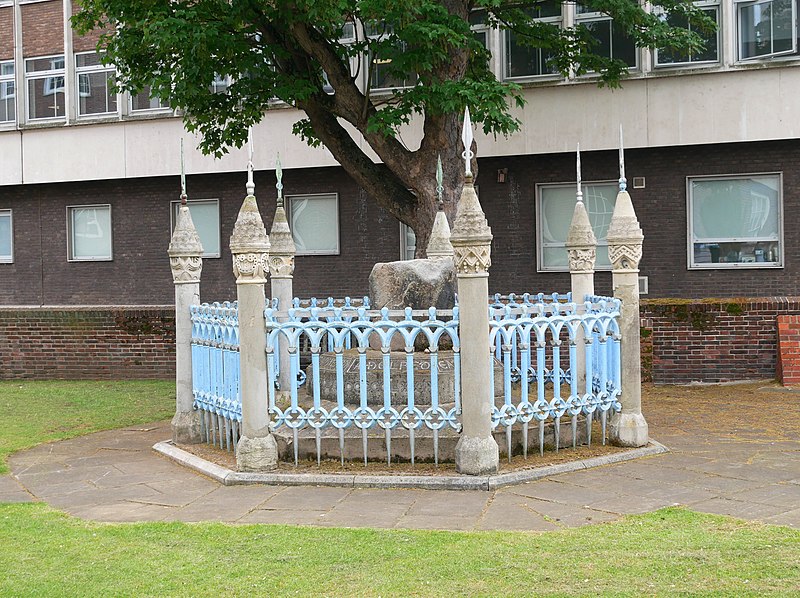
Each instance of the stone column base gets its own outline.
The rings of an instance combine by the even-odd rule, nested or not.
[[[462,435],[455,448],[455,459],[457,472],[469,475],[484,475],[497,473],[499,465],[499,451],[497,443],[491,435],[487,438],[467,437]]]
[[[177,444],[194,444],[202,442],[200,415],[198,411],[191,411],[187,412],[177,412],[171,421],[172,437],[173,442]]]
[[[275,470],[277,468],[278,456],[277,444],[273,435],[269,433],[267,436],[254,438],[242,436],[237,445],[237,452],[236,457],[238,470],[242,472],[266,472]]]
[[[648,425],[644,417],[641,413],[617,413],[612,416],[609,432],[611,443],[618,446],[627,447],[641,447],[646,445],[649,441],[649,434]]]

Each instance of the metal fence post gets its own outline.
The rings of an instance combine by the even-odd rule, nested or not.
[[[461,357],[462,432],[456,447],[456,468],[459,473],[481,475],[497,472],[499,463],[499,448],[492,434],[492,411],[494,400],[494,390],[491,382],[492,352],[489,339],[488,286],[492,235],[474,188],[470,164],[472,156],[472,131],[468,109],[465,114],[462,138],[465,146],[466,178],[460,199],[451,239],[458,281]]]
[[[182,204],[179,209],[177,221],[168,250],[175,289],[176,377],[176,412],[171,423],[173,442],[178,443],[197,443],[201,441],[200,414],[193,409],[192,326],[190,306],[200,304],[200,280],[202,268],[202,255],[203,249],[191,217],[184,192],[181,196]]]
[[[233,268],[237,287],[240,352],[240,388],[242,403],[242,434],[237,446],[237,466],[240,471],[256,472],[274,470],[277,466],[278,453],[276,441],[270,431],[267,403],[268,389],[267,365],[266,361],[265,290],[270,244],[255,198],[251,158],[248,167],[247,195],[239,212],[230,241],[230,247],[233,258]]]
[[[614,296],[621,300],[620,326],[621,344],[621,389],[620,402],[623,410],[613,416],[610,425],[610,437],[613,444],[629,447],[638,447],[646,445],[649,439],[648,425],[641,411],[641,372],[638,267],[642,254],[643,235],[629,194],[624,173],[624,160],[620,146],[620,187],[608,232],[609,256],[612,266]]]
[[[296,249],[287,220],[282,193],[281,166],[279,160],[276,167],[277,185],[277,206],[270,233],[270,242],[269,267],[272,298],[278,298],[278,311],[285,313],[291,308],[293,297],[293,277]],[[290,384],[298,382],[292,381],[290,375],[291,371],[287,340],[282,335],[278,339],[279,371],[278,383],[282,392],[290,392]],[[281,316],[278,321],[286,321],[287,317]]]

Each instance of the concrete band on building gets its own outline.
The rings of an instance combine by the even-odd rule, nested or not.
[[[729,370],[737,377],[768,377],[774,369],[776,315],[795,312],[796,302],[786,300],[773,310],[751,300],[728,310],[725,298],[795,297],[800,279],[800,232],[788,225],[799,216],[800,123],[790,100],[800,94],[800,57],[794,55],[747,57],[737,39],[737,4],[727,0],[715,5],[721,30],[715,60],[669,65],[648,50],[638,50],[631,76],[620,90],[598,89],[590,78],[571,81],[519,76],[528,104],[518,112],[523,130],[508,139],[477,136],[479,170],[475,185],[494,236],[489,291],[545,292],[568,287],[569,277],[563,244],[574,201],[574,145],[581,142],[586,204],[598,234],[597,293],[611,292],[611,269],[603,262],[604,232],[616,193],[618,125],[624,124],[628,186],[645,238],[640,274],[643,300],[723,298],[716,322],[728,317],[752,337],[746,315],[757,312],[759,344],[739,347],[763,358],[762,366]],[[97,35],[78,37],[65,23],[77,3],[55,0],[30,3],[0,1],[0,300],[4,322],[12,326],[12,306],[149,306],[171,304],[174,290],[165,254],[174,222],[179,191],[179,138],[187,138],[188,193],[205,249],[201,294],[207,301],[235,296],[228,243],[241,200],[247,152],[235,150],[219,161],[201,155],[172,109],[148,98],[100,94],[104,73],[92,56]],[[413,257],[414,238],[401,224],[371,201],[324,149],[311,149],[289,132],[300,113],[277,105],[254,130],[256,179],[263,221],[269,230],[274,212],[275,159],[279,151],[286,168],[283,180],[288,215],[298,249],[294,282],[295,295],[364,296],[373,263]],[[679,372],[659,377],[670,337],[701,351],[710,339],[708,309],[663,308],[652,328],[653,378],[662,381],[701,379],[707,372],[700,360],[682,359]],[[505,77],[503,33],[486,31],[497,76]],[[325,223],[325,238],[316,238],[315,219],[299,224],[302,211]],[[402,138],[411,147],[420,136],[419,125],[411,123]],[[673,334],[685,319],[689,332]],[[642,316],[646,329],[649,306],[644,302]],[[12,336],[0,330],[0,345]]]

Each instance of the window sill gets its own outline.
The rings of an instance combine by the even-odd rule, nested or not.
[[[765,269],[772,270],[783,269],[784,265],[780,263],[750,262],[738,262],[736,263],[716,263],[704,265],[690,265],[687,269],[691,271],[716,270],[727,270],[750,269]]]
[[[109,258],[77,258],[79,259],[72,258],[68,258],[67,261],[69,263],[83,263],[106,262],[113,262],[113,257]]]

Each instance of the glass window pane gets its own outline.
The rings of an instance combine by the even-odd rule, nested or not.
[[[540,191],[540,244],[542,248],[541,266],[547,269],[567,269],[567,256],[565,244],[576,201],[575,188],[572,184],[563,186],[542,187]],[[605,184],[588,184],[582,186],[583,196],[589,219],[598,242],[596,268],[610,268],[606,243],[607,233],[614,207],[618,188],[613,182]]]
[[[5,261],[10,261],[12,257],[12,240],[11,217],[11,211],[0,211],[0,260]]]
[[[290,218],[293,237],[298,253],[338,253],[338,227],[337,200],[335,194],[326,196],[298,197],[290,198]]]
[[[200,239],[203,250],[203,257],[219,257],[221,253],[219,205],[217,200],[189,200],[187,203],[193,223]],[[176,224],[180,207],[180,202],[173,202],[173,214],[172,218],[173,228]]]
[[[151,110],[163,108],[168,108],[167,104],[163,102],[157,97],[151,97],[151,89],[149,86],[145,86],[140,93],[131,96],[131,108],[133,111],[144,110]]]
[[[691,184],[693,229],[694,238],[698,240],[745,239],[777,239],[779,234],[779,176],[765,176],[730,180],[693,180]]]
[[[15,87],[13,81],[4,81],[0,83],[0,121],[14,121],[16,113],[15,110]]]
[[[792,0],[773,0],[741,6],[739,12],[741,58],[745,59],[792,51],[794,47],[794,28],[793,5]]]
[[[109,72],[97,72],[88,74],[79,74],[78,78],[79,92],[79,113],[83,115],[88,114],[92,114],[113,113],[117,111],[117,96],[113,89],[113,73]]]
[[[622,28],[612,21],[611,32],[612,30],[612,53],[611,57],[615,59],[621,60],[630,67],[635,67],[637,64],[637,59],[636,46],[634,40],[627,36]]]
[[[544,50],[519,44],[517,34],[507,30],[506,35],[507,63],[507,77],[513,77],[532,76],[552,74],[557,71],[553,68],[548,66],[547,62],[550,55]]]
[[[70,208],[71,239],[71,259],[110,259],[112,255],[111,228],[111,221],[110,206],[98,206],[96,207],[78,207]]]
[[[83,53],[75,55],[76,63],[76,67],[78,68],[96,66],[102,66],[101,62],[100,57],[95,51],[91,53]]]
[[[0,63],[0,76],[14,76],[14,63],[15,62],[11,61]]]
[[[29,73],[64,69],[64,59],[63,54],[59,56],[40,58],[36,58],[25,60],[25,71]]]
[[[33,79],[28,81],[28,115],[30,119],[53,118],[65,116],[64,76]]]

